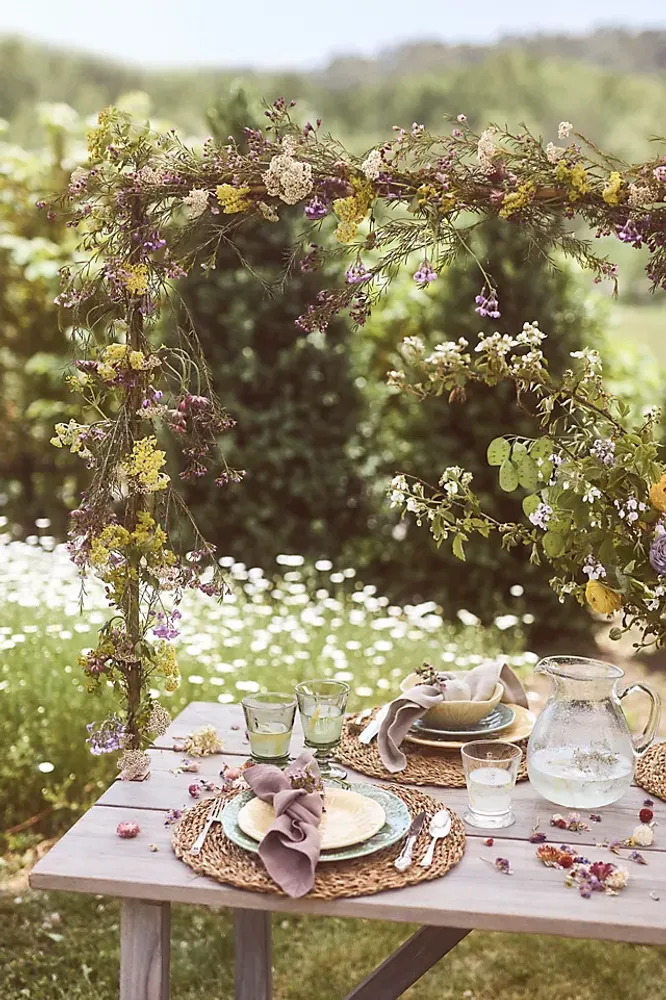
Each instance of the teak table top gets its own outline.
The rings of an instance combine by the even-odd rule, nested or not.
[[[151,750],[152,774],[143,782],[114,782],[91,808],[34,868],[29,881],[34,888],[105,894],[136,900],[192,903],[245,909],[410,922],[444,927],[548,934],[666,945],[666,804],[657,801],[654,810],[658,824],[653,848],[640,849],[649,863],[644,866],[622,860],[594,843],[628,837],[638,822],[638,813],[647,793],[634,785],[621,801],[601,811],[602,823],[590,823],[590,832],[557,831],[548,825],[551,814],[558,809],[541,799],[526,781],[516,786],[514,808],[518,822],[496,836],[493,847],[483,845],[488,833],[468,828],[468,843],[464,859],[444,878],[367,897],[326,901],[269,896],[225,886],[195,874],[171,853],[171,830],[164,822],[167,809],[187,807],[192,801],[187,790],[195,775],[170,773],[180,764],[183,754],[172,749],[175,736],[185,736],[205,723],[215,725],[225,748],[223,755],[202,758],[198,777],[216,778],[223,762],[238,763],[248,755],[241,705],[191,702]],[[538,817],[550,842],[572,844],[592,860],[610,860],[630,870],[629,886],[614,898],[595,892],[589,900],[565,885],[563,872],[543,866],[535,857],[535,847],[528,839]],[[426,787],[427,792],[462,814],[466,804],[466,790]],[[133,840],[121,840],[115,832],[118,821],[138,821],[142,833]],[[504,876],[479,859],[494,860],[498,855],[510,859],[514,875]],[[292,751],[302,745],[302,732],[297,726]],[[351,780],[369,780],[350,771]]]

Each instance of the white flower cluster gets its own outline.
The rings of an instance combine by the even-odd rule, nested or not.
[[[638,185],[633,183],[628,186],[628,202],[629,206],[635,208],[644,206],[654,200],[654,196],[648,186],[644,185]]]
[[[546,156],[549,162],[553,164],[557,163],[567,151],[565,147],[556,146],[553,142],[549,142],[546,147]]]
[[[184,205],[186,206],[187,216],[191,220],[199,217],[209,208],[209,193],[206,189],[200,188],[193,188],[183,200]]]
[[[295,204],[304,198],[311,192],[313,185],[311,165],[296,159],[293,155],[296,148],[296,143],[293,137],[286,137],[282,145],[282,152],[272,158],[268,170],[262,175],[268,195],[276,196],[286,203],[291,205]]]
[[[480,166],[485,173],[490,173],[494,168],[493,158],[497,151],[497,148],[494,140],[497,130],[493,127],[484,130],[480,135],[477,146],[477,159]]]
[[[435,346],[433,353],[424,360],[427,365],[434,365],[448,367],[456,367],[462,364],[468,364],[470,360],[470,356],[464,352],[468,345],[468,341],[462,337],[455,341],[448,341]]]
[[[592,555],[588,555],[582,567],[582,572],[588,576],[589,580],[596,580],[607,577],[606,571],[603,565]]]
[[[472,473],[456,466],[446,468],[440,477],[439,484],[442,487],[448,498],[452,498],[458,494],[460,490],[468,488],[472,481]]]
[[[624,503],[618,500],[614,500],[614,505],[620,518],[630,524],[638,520],[640,513],[646,511],[647,507],[645,503],[639,502],[635,496],[631,494]]]
[[[383,160],[381,151],[373,148],[361,165],[361,169],[368,180],[376,180],[383,169]]]
[[[489,355],[495,355],[504,356],[517,346],[517,341],[508,334],[503,335],[498,332],[493,333],[490,337],[486,337],[482,331],[479,335],[479,342],[475,348],[475,353],[483,352]]]
[[[561,139],[568,138],[573,130],[574,127],[573,124],[567,121],[560,121],[558,128],[558,138]]]

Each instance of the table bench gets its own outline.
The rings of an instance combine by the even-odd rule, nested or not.
[[[225,762],[236,765],[248,755],[241,706],[191,702],[150,750],[152,773],[145,782],[114,782],[90,809],[33,869],[29,881],[33,888],[109,895],[122,898],[120,1000],[169,1000],[170,903],[186,903],[232,908],[235,927],[237,1000],[268,1000],[272,997],[270,918],[274,912],[420,923],[423,927],[350,993],[345,1000],[395,1000],[473,929],[544,934],[658,945],[666,945],[666,823],[657,828],[656,846],[644,850],[648,866],[623,862],[593,845],[602,840],[629,837],[647,793],[634,785],[621,801],[602,810],[603,822],[590,824],[590,832],[558,832],[548,825],[555,808],[538,796],[525,781],[515,788],[516,824],[496,835],[493,847],[484,846],[485,832],[469,829],[465,858],[444,878],[370,896],[330,901],[259,894],[225,886],[194,873],[171,852],[171,828],[165,825],[166,811],[192,804],[187,789],[193,774],[173,775],[184,754],[173,750],[174,741],[205,724],[214,724],[225,746],[223,755],[202,758],[198,777],[215,779]],[[630,885],[616,898],[595,892],[589,900],[564,885],[563,874],[539,864],[529,836],[538,818],[550,841],[578,845],[589,858],[616,861],[630,869]],[[424,790],[462,815],[466,802],[466,790],[428,787]],[[115,832],[118,821],[136,821],[142,834],[134,840],[121,840]],[[515,874],[505,877],[479,859],[509,858]],[[296,726],[292,751],[302,748],[302,730]],[[352,780],[374,780],[349,772]]]

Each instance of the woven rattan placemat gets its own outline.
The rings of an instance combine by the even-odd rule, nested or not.
[[[367,719],[359,726],[352,715],[345,724],[340,744],[335,755],[340,762],[365,775],[394,781],[403,784],[431,785],[441,787],[464,787],[465,783],[460,750],[432,749],[403,741],[402,748],[408,761],[403,771],[392,774],[386,770],[380,758],[376,739],[368,745],[360,742],[358,736]],[[517,781],[528,779],[526,757],[527,739],[515,742],[523,751]]]
[[[463,856],[466,838],[462,821],[451,810],[452,826],[450,834],[437,845],[432,867],[422,869],[418,864],[429,843],[428,822],[431,816],[443,806],[434,799],[417,789],[391,788],[407,805],[413,818],[419,811],[425,811],[428,817],[414,849],[414,864],[404,872],[398,872],[393,864],[403,845],[399,843],[368,856],[352,860],[321,863],[317,868],[314,886],[308,896],[317,898],[329,899],[367,895],[418,883],[444,876]],[[220,823],[213,823],[200,855],[193,857],[187,852],[203,827],[211,800],[199,802],[186,811],[173,833],[172,844],[176,855],[198,874],[207,875],[219,882],[252,891],[285,895],[267,874],[258,855],[245,851],[226,838]]]
[[[666,801],[666,743],[662,742],[651,746],[643,755],[638,758],[635,771],[635,780],[638,785],[650,794]]]

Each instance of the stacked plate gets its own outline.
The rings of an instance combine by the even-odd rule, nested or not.
[[[405,738],[409,742],[420,745],[445,749],[458,749],[470,740],[499,738],[512,742],[523,739],[530,735],[536,719],[534,713],[518,705],[505,704],[500,702],[490,713],[470,726],[453,729],[435,728],[420,720],[415,723]]]
[[[400,798],[381,787],[364,783],[353,783],[346,789],[328,784],[325,789],[325,809],[320,826],[322,841],[321,862],[336,861],[366,856],[396,843],[408,832],[411,820],[407,806]],[[251,852],[257,852],[261,841],[274,821],[273,807],[258,799],[250,790],[237,796],[228,803],[222,814],[223,829],[227,837],[239,846]]]

